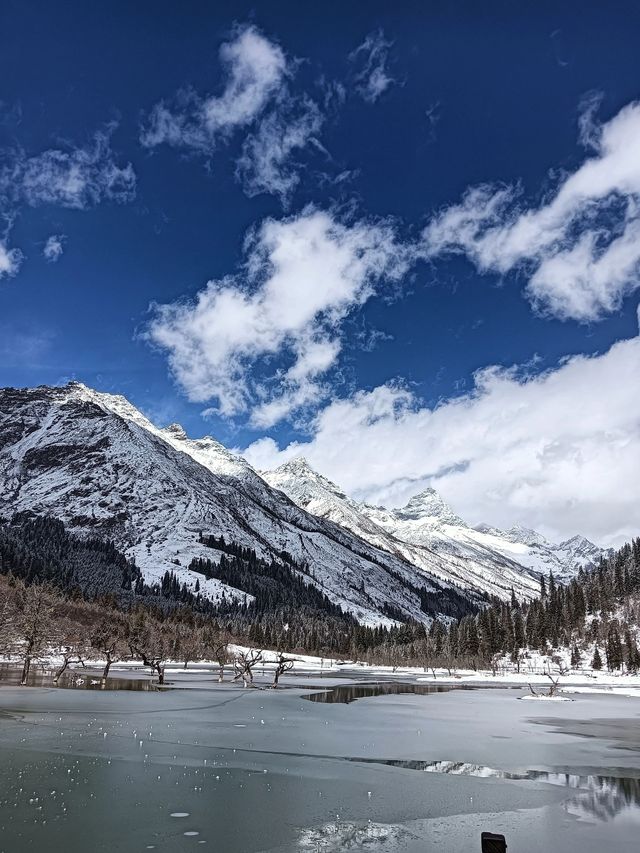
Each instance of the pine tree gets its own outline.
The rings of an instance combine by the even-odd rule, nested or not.
[[[596,645],[592,660],[591,665],[594,670],[601,670],[603,665],[599,650]]]
[[[616,670],[621,668],[623,663],[623,655],[621,639],[617,627],[613,624],[609,627],[605,649],[607,661],[607,666],[610,671]]]

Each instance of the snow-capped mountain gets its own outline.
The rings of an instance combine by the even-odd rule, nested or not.
[[[611,549],[602,549],[583,536],[577,535],[558,544],[549,541],[538,532],[521,526],[515,526],[506,531],[497,530],[486,525],[479,525],[475,529],[490,546],[504,555],[537,572],[547,574],[551,571],[560,582],[567,583],[581,569],[596,564],[602,557],[611,553]]]
[[[385,611],[391,603],[405,616],[427,621],[418,593],[427,592],[436,612],[445,612],[459,600],[459,592],[410,564],[401,554],[393,555],[328,520],[311,515],[264,481],[246,461],[230,452],[213,438],[190,440],[178,424],[160,430],[123,397],[99,393],[76,382],[65,386],[0,390],[0,517],[9,518],[22,511],[47,514],[61,519],[73,531],[107,537],[136,561],[148,581],[158,579],[169,568],[191,587],[197,577],[187,569],[193,557],[217,558],[218,553],[199,542],[199,533],[215,535],[254,549],[259,555],[277,559],[283,550],[308,567],[307,580],[364,623],[388,622]],[[211,597],[244,597],[244,592],[224,586],[220,581],[200,579],[202,591]]]
[[[429,488],[416,495],[401,509],[387,509],[353,501],[334,483],[313,470],[304,458],[298,457],[270,472],[263,472],[263,477],[273,486],[280,489],[299,505],[317,516],[330,519],[384,550],[403,557],[415,565],[466,588],[476,589],[506,599],[513,588],[519,597],[530,597],[539,591],[539,573],[553,570],[559,580],[566,581],[581,567],[597,560],[603,551],[579,536],[555,546],[535,532],[517,528],[505,533],[492,528],[471,528],[446,504],[434,489]]]

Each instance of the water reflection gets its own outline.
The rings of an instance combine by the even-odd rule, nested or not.
[[[98,675],[85,673],[79,670],[68,670],[60,676],[58,682],[54,683],[55,669],[32,667],[26,686],[31,687],[57,687],[66,689],[97,690],[155,691],[158,686],[146,679],[137,679],[110,677],[103,679]],[[0,664],[0,686],[19,686],[21,681],[21,668],[8,664]]]
[[[309,701],[321,703],[340,703],[347,704],[365,698],[389,695],[406,694],[416,694],[423,695],[448,692],[455,690],[471,690],[475,688],[464,685],[446,685],[420,684],[393,682],[375,682],[367,684],[345,685],[336,686],[324,692],[314,693],[305,697]]]
[[[569,799],[566,804],[567,810],[576,816],[604,821],[611,820],[625,811],[632,813],[640,821],[640,778],[532,770],[517,772],[506,771],[470,763],[446,761],[388,760],[360,758],[354,758],[348,760],[364,763],[373,763],[425,772],[484,778],[494,778],[519,781],[536,781],[576,790],[577,795]]]

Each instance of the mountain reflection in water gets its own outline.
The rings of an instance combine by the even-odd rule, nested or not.
[[[485,778],[494,778],[518,781],[538,781],[553,785],[577,790],[577,795],[569,799],[566,804],[568,811],[578,817],[606,821],[614,818],[623,812],[631,812],[640,822],[640,778],[532,770],[517,772],[506,771],[470,763],[446,761],[387,760],[354,758],[349,760],[360,762],[379,764],[424,772]]]

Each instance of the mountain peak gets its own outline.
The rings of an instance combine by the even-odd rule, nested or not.
[[[187,440],[188,437],[184,429],[180,424],[176,423],[172,423],[160,431],[178,440]]]
[[[286,462],[277,467],[277,468],[273,470],[281,473],[288,472],[298,474],[306,474],[311,473],[317,476],[317,473],[309,463],[305,456],[300,455],[294,457]]]
[[[412,497],[405,506],[395,511],[396,516],[404,520],[431,520],[443,523],[466,527],[465,523],[450,507],[433,487],[427,487]]]
[[[263,472],[269,483],[285,491],[290,495],[295,494],[295,501],[317,499],[322,495],[330,494],[344,500],[348,499],[340,487],[326,477],[315,470],[304,456],[300,455],[291,459],[269,472]]]
[[[549,542],[543,535],[532,529],[519,524],[516,524],[507,531],[507,535],[513,540],[529,546],[548,546]]]

